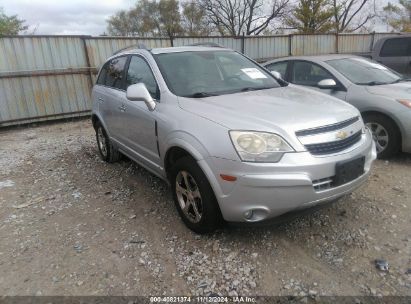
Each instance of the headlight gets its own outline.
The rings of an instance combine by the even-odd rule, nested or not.
[[[397,101],[404,105],[405,106],[409,108],[411,108],[411,100],[405,99],[398,99]]]
[[[242,161],[255,162],[278,162],[282,157],[285,152],[290,152],[294,151],[284,139],[278,135],[272,133],[249,131],[230,131],[230,136],[234,146]]]

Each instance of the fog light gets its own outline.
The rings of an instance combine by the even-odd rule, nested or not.
[[[250,220],[253,216],[253,210],[249,210],[245,212],[244,215],[245,219]]]

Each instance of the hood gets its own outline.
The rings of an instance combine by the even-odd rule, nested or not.
[[[309,89],[289,85],[289,86],[265,90],[255,91],[224,95],[196,99],[188,98],[179,98],[180,107],[185,110],[215,122],[230,129],[249,130],[253,130],[284,133],[294,133],[295,131],[337,123],[348,119],[360,115],[358,110],[349,104],[328,95]]]
[[[401,83],[390,84],[380,85],[370,86],[366,86],[365,88],[369,93],[386,97],[388,97],[391,99],[411,99],[411,82],[399,82]]]

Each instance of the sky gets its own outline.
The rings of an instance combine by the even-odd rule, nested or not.
[[[128,9],[134,6],[137,0],[0,0],[0,8],[3,7],[4,11],[7,15],[18,15],[20,19],[26,20],[26,24],[30,26],[27,34],[31,34],[35,28],[35,34],[74,35],[100,35],[106,32],[107,25],[106,20],[113,14],[122,9]],[[377,31],[387,31],[386,27],[376,22],[373,28]],[[376,0],[385,4],[388,0]]]
[[[106,31],[106,19],[119,10],[123,9],[127,9],[135,5],[136,0],[0,0],[0,7],[3,7],[4,11],[7,15],[18,15],[20,19],[26,20],[26,24],[30,25],[29,32],[36,28],[35,34],[58,34],[65,35],[69,34],[76,35],[99,35]]]

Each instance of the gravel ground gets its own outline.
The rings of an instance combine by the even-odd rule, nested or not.
[[[206,295],[210,293],[224,295],[288,295],[316,297],[322,295],[411,295],[411,155],[402,154],[390,161],[376,161],[370,181],[354,193],[325,208],[282,224],[263,227],[228,227],[211,235],[199,236],[187,230],[180,220],[173,204],[169,189],[165,183],[128,160],[106,165],[98,156],[93,131],[88,121],[75,121],[42,126],[0,131],[0,295]],[[387,272],[375,268],[375,259],[384,259],[390,264]]]

